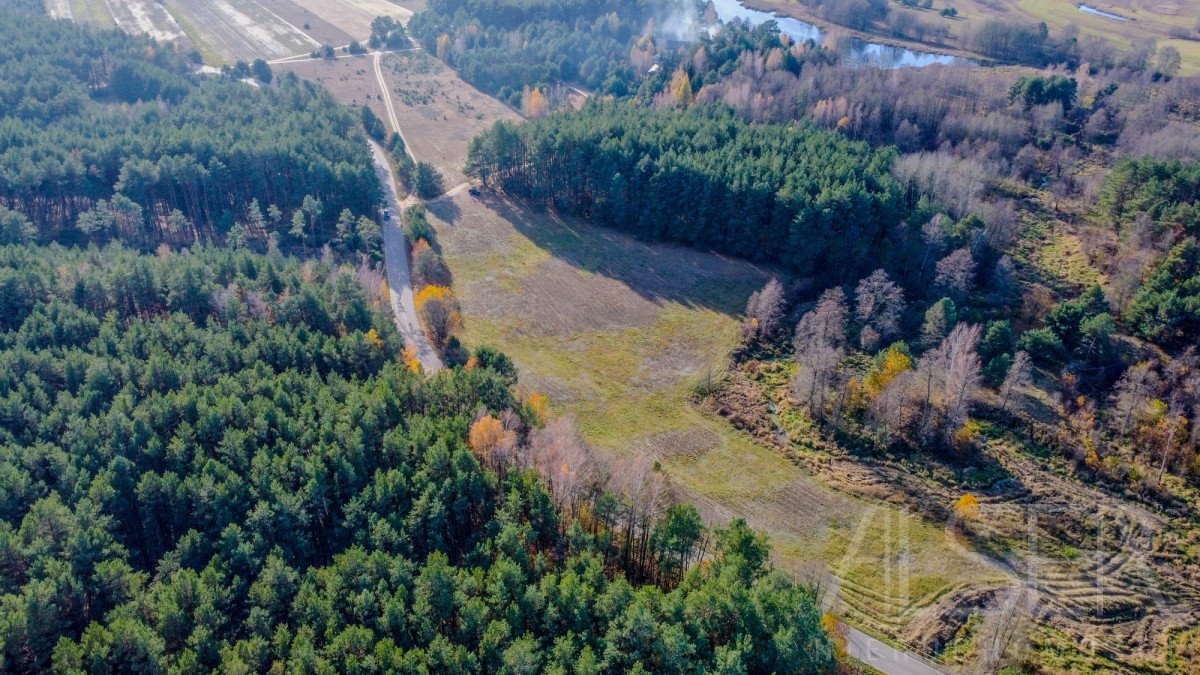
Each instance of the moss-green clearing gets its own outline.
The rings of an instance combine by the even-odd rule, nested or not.
[[[80,23],[85,23],[104,28],[112,28],[116,26],[115,22],[104,1],[100,0],[68,0],[73,20]]]
[[[1081,289],[1104,283],[1104,277],[1091,263],[1084,252],[1080,241],[1075,235],[1059,231],[1055,231],[1048,236],[1043,245],[1034,252],[1034,263],[1041,274],[1061,284]]]

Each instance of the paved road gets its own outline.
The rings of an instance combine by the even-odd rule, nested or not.
[[[917,656],[896,649],[851,627],[846,626],[847,650],[850,656],[888,675],[944,675],[945,671],[934,667],[927,661]]]
[[[434,372],[444,367],[437,352],[432,348],[417,319],[406,244],[399,220],[405,206],[417,203],[411,198],[402,202],[397,195],[395,177],[385,151],[373,141],[371,147],[377,171],[385,192],[385,202],[393,215],[390,219],[383,222],[382,233],[386,263],[390,300],[396,324],[407,344],[415,348],[417,358],[426,372]]]

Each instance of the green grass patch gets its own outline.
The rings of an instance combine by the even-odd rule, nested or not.
[[[79,23],[87,23],[102,28],[116,28],[116,23],[103,0],[70,0],[69,5],[73,20]]]

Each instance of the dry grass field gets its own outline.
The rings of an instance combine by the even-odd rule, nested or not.
[[[183,31],[179,24],[161,3],[154,0],[105,0],[108,8],[119,27],[126,32],[133,34],[144,33],[159,41],[167,42],[176,40],[183,37]]]
[[[495,99],[482,94],[466,83],[451,69],[423,51],[384,54],[382,71],[390,89],[397,116],[405,136],[417,157],[434,165],[443,173],[448,188],[465,181],[462,171],[466,160],[468,145],[473,138],[500,119],[519,121],[519,115]]]
[[[330,91],[340,102],[357,107],[368,104],[380,118],[386,120],[386,113],[370,56],[351,57],[331,60],[319,59],[310,59],[276,64],[271,67],[277,72],[294,72],[300,77],[320,84]]]
[[[370,24],[373,19],[382,15],[393,16],[406,22],[413,12],[389,0],[260,0],[274,10],[277,5],[282,7],[275,10],[281,15],[286,16],[285,12],[295,12],[297,7],[307,16],[313,16],[322,21],[331,24],[352,40],[366,40],[371,34]],[[330,40],[330,44],[338,45],[345,44],[350,40],[339,41]],[[282,8],[288,4],[293,8]]]
[[[259,0],[262,6],[274,13],[291,24],[299,27],[316,41],[336,47],[347,44],[352,40],[364,38],[360,30],[348,31],[341,25],[345,22],[327,10],[324,14],[314,11],[304,3],[291,0]],[[354,29],[362,29],[356,23]],[[367,27],[365,33],[371,32]]]
[[[920,21],[945,27],[953,37],[944,45],[952,50],[963,48],[963,38],[980,23],[989,18],[1030,23],[1045,22],[1051,30],[1060,30],[1070,25],[1077,26],[1081,33],[1097,35],[1109,40],[1117,47],[1127,48],[1132,42],[1148,38],[1154,38],[1160,47],[1170,45],[1179,49],[1183,62],[1181,73],[1190,75],[1200,71],[1200,3],[1190,0],[1092,0],[1082,3],[1098,10],[1128,18],[1123,21],[1081,11],[1079,0],[936,0],[931,9],[904,8],[897,3],[889,3],[890,11],[911,13]],[[821,25],[829,25],[811,14],[805,6],[793,0],[749,0],[748,4],[757,8],[792,16]],[[959,13],[953,18],[940,16],[940,10],[952,7]],[[894,43],[894,38],[881,34],[873,37]]]

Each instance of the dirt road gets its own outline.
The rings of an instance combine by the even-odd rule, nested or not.
[[[385,192],[385,203],[391,212],[391,218],[383,222],[382,233],[386,262],[390,300],[397,327],[400,331],[406,344],[414,347],[417,358],[426,372],[434,372],[441,369],[443,365],[436,351],[432,348],[417,319],[406,245],[403,232],[399,224],[400,215],[405,207],[417,203],[411,198],[401,201],[397,196],[395,176],[385,151],[377,144],[372,142],[371,147],[376,168]]]
[[[404,135],[397,118],[390,90],[383,75],[381,63],[383,52],[377,51],[373,55],[374,66],[379,88],[382,93],[389,121],[393,131],[399,135],[404,144],[405,149],[410,158],[415,163],[417,160],[406,137]]]

